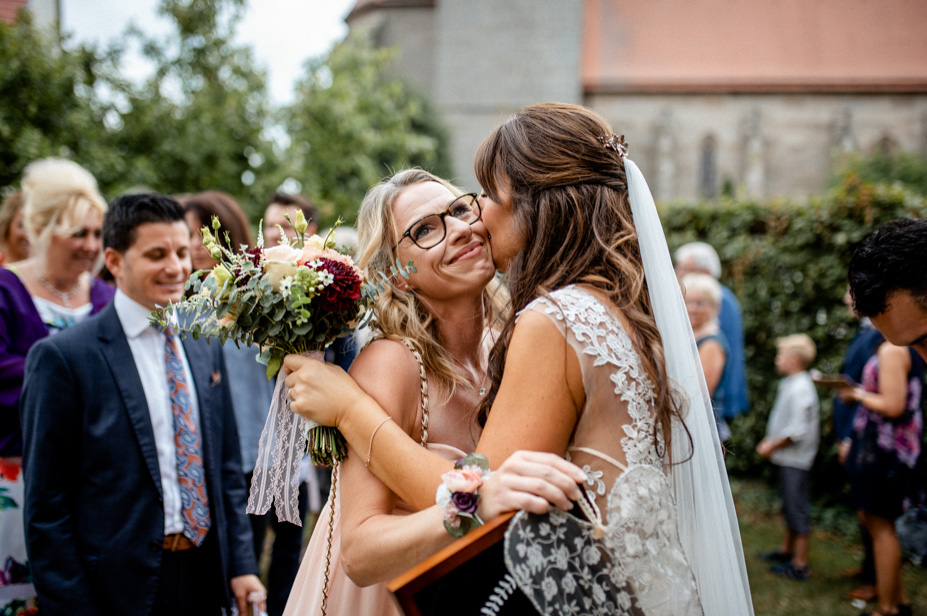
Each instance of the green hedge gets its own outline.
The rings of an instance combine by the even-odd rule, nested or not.
[[[778,378],[774,365],[776,338],[793,333],[808,333],[819,349],[815,367],[826,373],[836,372],[856,326],[841,301],[847,287],[846,268],[853,250],[861,239],[887,221],[901,217],[926,217],[925,199],[898,185],[868,185],[852,174],[842,184],[824,197],[803,204],[791,202],[737,202],[732,200],[695,205],[676,205],[660,208],[671,251],[689,241],[703,240],[716,248],[723,264],[722,282],[733,290],[741,304],[744,320],[746,361],[752,410],[732,421],[733,439],[728,443],[727,464],[732,475],[770,475],[770,465],[755,454],[754,447],[763,434],[775,395]],[[845,503],[846,478],[836,461],[832,420],[832,395],[821,391],[822,445],[812,473],[813,491],[819,505]]]

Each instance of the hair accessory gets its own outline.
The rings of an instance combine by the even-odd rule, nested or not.
[[[436,504],[444,510],[444,526],[448,533],[457,538],[462,537],[474,527],[484,525],[477,513],[480,496],[478,490],[491,474],[487,458],[481,454],[472,453],[457,461],[455,470],[442,474],[442,483],[436,491]]]
[[[627,157],[628,153],[628,145],[625,140],[624,135],[619,135],[612,134],[608,135],[603,135],[599,137],[599,141],[608,149],[612,150],[618,154],[623,159]]]

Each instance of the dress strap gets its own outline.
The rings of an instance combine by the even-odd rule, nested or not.
[[[428,410],[429,406],[427,381],[424,363],[421,354],[416,348],[411,339],[404,338],[400,340],[412,353],[418,363],[420,371],[420,385],[421,397],[422,419],[422,430],[421,445],[427,448],[429,418],[428,417]],[[372,342],[383,339],[391,339],[381,334],[378,334],[367,341],[362,350]]]
[[[422,417],[422,428],[421,445],[427,448],[429,418],[428,417],[428,392],[426,375],[424,362],[420,353],[415,347],[414,343],[409,338],[403,338],[402,341],[412,353],[419,365],[420,371],[420,381]]]
[[[608,455],[589,448],[578,446],[568,447],[568,451],[580,451],[597,457],[609,463],[626,472],[629,469],[626,465],[609,456]]]

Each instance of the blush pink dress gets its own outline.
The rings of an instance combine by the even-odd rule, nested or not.
[[[329,615],[403,616],[385,582],[361,588],[353,583],[343,570],[340,559],[341,552],[340,484],[335,504],[327,610]],[[316,524],[295,580],[283,616],[315,616],[321,614],[322,599],[329,521],[332,515],[332,509],[327,503]],[[458,460],[466,454],[453,446],[429,442],[427,449],[450,461]],[[393,513],[404,516],[413,510],[401,501]]]

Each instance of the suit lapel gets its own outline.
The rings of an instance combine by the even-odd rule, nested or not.
[[[144,390],[126,337],[112,303],[100,314],[100,341],[103,355],[108,363],[115,383],[121,397],[130,422],[136,434],[140,450],[163,503],[163,497],[160,472],[154,435]]]

